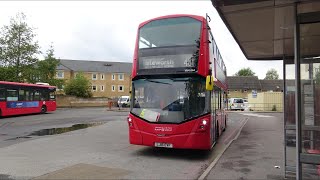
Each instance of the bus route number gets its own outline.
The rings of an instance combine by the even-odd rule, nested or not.
[[[184,63],[185,67],[194,67],[194,60],[191,58],[189,58],[185,60]]]

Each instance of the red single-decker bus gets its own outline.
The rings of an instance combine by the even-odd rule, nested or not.
[[[55,86],[43,85],[23,83],[0,81],[0,117],[7,116],[26,114],[41,113],[45,113],[49,111],[55,111],[56,107],[55,92],[56,88]]]

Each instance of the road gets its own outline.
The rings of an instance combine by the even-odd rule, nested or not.
[[[218,144],[210,151],[187,150],[171,149],[158,149],[150,147],[131,145],[128,142],[128,129],[126,119],[128,112],[107,111],[103,108],[86,108],[84,109],[60,109],[53,113],[41,115],[33,115],[5,118],[0,119],[0,178],[23,179],[73,179],[77,178],[84,179],[112,179],[116,178],[133,179],[195,179],[199,177],[213,160],[221,153],[224,148],[236,135],[240,127],[245,121],[246,117],[238,113],[229,113],[228,128],[220,138]],[[56,135],[38,136],[31,136],[30,134],[35,131],[57,127],[69,127],[74,124],[89,123],[99,121],[100,125]]]
[[[67,127],[71,126],[75,124],[94,123],[96,122],[105,123],[112,121],[124,121],[128,113],[128,112],[107,111],[105,108],[81,108],[75,109],[61,108],[55,112],[44,114],[28,115],[11,117],[1,118],[0,121],[0,148],[25,141],[29,140],[31,139],[27,136],[31,133],[43,129],[47,129],[61,127]],[[38,137],[31,137],[34,139]]]

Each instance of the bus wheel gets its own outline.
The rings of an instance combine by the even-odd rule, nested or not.
[[[216,132],[216,138],[218,141],[219,135],[219,125],[217,125]]]
[[[225,116],[225,122],[223,132],[226,130],[227,126],[227,120]]]
[[[41,108],[41,113],[43,114],[47,112],[47,108],[44,104]]]
[[[2,118],[2,112],[0,108],[0,118]]]

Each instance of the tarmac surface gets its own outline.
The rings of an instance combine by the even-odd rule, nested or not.
[[[280,178],[283,164],[281,139],[283,135],[279,132],[282,128],[281,113],[255,113],[235,112],[229,113],[228,128],[220,138],[218,144],[210,151],[185,150],[156,148],[132,145],[128,143],[128,130],[127,123],[125,118],[128,112],[109,111],[104,108],[88,108],[84,109],[61,109],[51,114],[4,118],[0,120],[0,129],[5,135],[0,138],[0,179],[198,179],[209,166],[226,148],[229,142],[234,141],[206,177],[208,179],[251,179]],[[58,127],[75,124],[89,122],[104,122],[100,125],[55,135],[17,139],[9,145],[5,139],[25,135],[41,128]],[[243,130],[238,139],[233,140],[244,124]],[[278,165],[280,169],[273,168]]]
[[[284,179],[284,167],[283,126],[282,113],[238,113],[242,116],[246,116],[248,119],[239,136],[229,147],[220,158],[218,162],[205,179]]]

